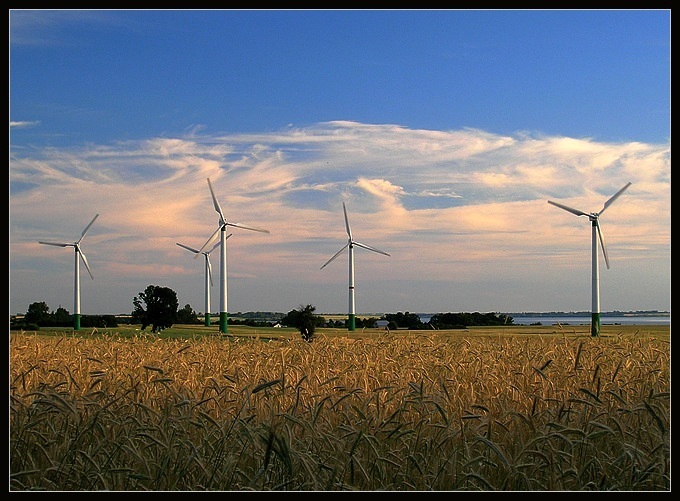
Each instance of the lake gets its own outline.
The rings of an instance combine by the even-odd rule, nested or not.
[[[543,325],[551,325],[559,323],[563,325],[590,325],[591,320],[591,316],[561,316],[557,315],[553,316],[515,316],[511,314],[513,321],[513,325],[531,325],[539,322]],[[663,315],[655,316],[615,316],[603,315],[601,318],[601,325],[670,325],[670,316]],[[420,318],[422,322],[428,323],[433,314],[419,314]]]
[[[535,324],[539,322],[543,325],[553,325],[559,323],[562,325],[590,325],[591,321],[591,316],[586,316],[513,316],[513,325],[528,325]],[[601,316],[601,325],[670,325],[670,316]]]

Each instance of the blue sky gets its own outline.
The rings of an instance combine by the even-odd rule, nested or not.
[[[74,242],[96,214],[100,214],[82,243],[95,280],[81,267],[82,314],[132,312],[132,299],[150,284],[172,287],[181,303],[203,312],[203,263],[175,243],[200,248],[218,225],[206,179],[210,178],[227,220],[270,230],[270,234],[235,229],[228,243],[228,311],[288,311],[308,302],[324,313],[347,312],[347,257],[319,269],[346,241],[342,205],[345,201],[355,239],[390,253],[390,257],[356,249],[356,312],[590,311],[591,299],[590,225],[588,221],[546,203],[550,199],[587,212],[600,211],[605,201],[628,182],[632,185],[601,217],[611,268],[599,257],[602,310],[670,309],[670,10],[48,10],[10,10],[10,170],[10,313],[25,312],[37,300],[73,312],[73,250],[37,244],[39,240]],[[213,312],[219,311],[218,281],[211,291]],[[212,254],[213,278],[218,279],[219,253]]]

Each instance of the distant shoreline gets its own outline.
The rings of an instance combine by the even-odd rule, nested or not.
[[[571,317],[589,317],[593,314],[589,311],[582,311],[580,312],[533,312],[507,313],[507,315],[514,317],[546,317],[550,316]],[[601,312],[601,316],[606,317],[664,317],[666,316],[670,317],[670,312],[666,311],[643,311],[635,312],[629,311],[625,312],[621,311],[609,311],[605,312]]]
[[[492,312],[501,315],[506,315],[513,318],[534,317],[567,317],[586,318],[590,319],[591,315],[590,311],[567,312],[558,311],[554,312]],[[601,312],[601,317],[670,317],[670,311],[644,310],[639,311],[611,311]],[[229,317],[252,317],[263,318],[267,317],[278,318],[286,315],[286,312],[264,311],[247,311],[243,312],[239,311],[234,313],[230,312]],[[384,312],[380,313],[358,313],[357,317],[365,318],[378,317],[396,312]],[[459,311],[451,311],[444,312],[417,312],[415,314],[421,317],[430,317],[438,313],[460,313]],[[347,317],[347,312],[338,312],[334,313],[317,313],[318,316],[333,317]],[[129,317],[130,313],[124,313],[111,315],[122,318]],[[23,317],[23,313],[9,316],[12,317]],[[213,316],[218,316],[220,313],[212,313]],[[202,312],[198,316],[200,317],[204,316]],[[101,314],[87,314],[94,316]]]

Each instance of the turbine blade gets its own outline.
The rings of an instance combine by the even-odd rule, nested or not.
[[[387,256],[391,255],[387,253],[378,249],[359,242],[354,241],[353,244],[359,247],[382,254]]]
[[[199,253],[199,250],[193,248],[180,243],[177,243],[175,244],[186,249],[190,251],[195,253]]]
[[[560,203],[548,200],[548,203],[563,209],[578,216],[589,216],[589,214],[577,209],[572,208],[568,206],[561,204]]]
[[[215,209],[220,216],[221,219],[220,224],[222,224],[226,223],[226,219],[223,214],[222,210],[218,201],[214,193],[214,191],[209,178],[207,178],[208,183]]]
[[[324,264],[320,269],[322,269],[338,257],[350,244],[350,242],[349,242],[343,246],[339,251]]]
[[[610,267],[608,255],[604,238],[603,234],[601,230],[599,219],[596,222],[596,226],[603,254],[607,268],[609,269]]]
[[[247,226],[239,223],[224,223],[228,226],[231,226],[243,229],[266,233],[270,233],[270,231],[269,230],[252,227]]]
[[[220,244],[219,240],[218,242],[215,243],[212,248],[208,251],[203,252],[203,254],[207,256],[215,250]],[[227,239],[232,235],[230,234],[225,238]]]
[[[50,242],[40,241],[37,243],[48,245],[63,247],[72,246],[75,244],[69,243],[60,243]]]
[[[217,228],[217,229],[206,242],[199,250],[194,257],[195,260],[199,255],[201,253],[208,247],[213,243],[218,236],[220,231],[222,230],[222,226],[221,226]]]
[[[606,201],[602,209],[598,214],[602,214],[619,196],[633,183],[629,182],[627,184],[614,195]]]
[[[93,279],[94,281],[94,278],[88,263],[86,257],[82,251],[80,250],[79,246],[76,246],[76,250],[79,254],[92,280]]]
[[[87,226],[83,231],[80,238],[76,243],[78,244],[82,241],[86,234],[97,218],[98,218],[99,214],[96,214],[89,224]]]
[[[350,240],[352,240],[352,236],[347,214],[345,202],[343,200],[343,207],[344,217],[345,221],[346,231]]]

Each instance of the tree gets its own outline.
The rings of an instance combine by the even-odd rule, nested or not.
[[[60,306],[52,315],[52,324],[56,326],[67,326],[72,324],[73,320],[71,315],[69,311],[64,308]]]
[[[323,317],[314,314],[316,307],[309,304],[305,306],[300,305],[300,307],[296,310],[292,310],[282,319],[282,323],[288,326],[297,328],[305,341],[311,342],[312,338],[314,335],[316,326],[320,325],[324,325],[325,321]]]
[[[48,325],[50,318],[50,314],[48,305],[44,302],[36,302],[31,304],[30,304],[24,318],[25,323],[30,324],[34,324],[40,326],[44,326]]]
[[[146,289],[133,299],[133,303],[135,307],[131,315],[136,323],[140,323],[143,331],[148,325],[152,325],[152,332],[154,333],[170,327],[177,321],[178,309],[178,301],[176,292],[169,288],[153,285],[149,285]],[[147,309],[142,306],[143,302]]]
[[[411,330],[417,330],[424,329],[425,326],[416,313],[411,313],[407,311],[406,313],[399,312],[395,314],[385,314],[383,319],[393,322],[400,328],[405,328]]]
[[[177,323],[182,324],[199,324],[200,321],[196,312],[192,308],[188,303],[183,308],[178,311],[177,318]]]
[[[450,313],[438,313],[432,316],[429,323],[432,327],[439,329],[463,329],[467,326],[486,326],[509,325],[513,324],[513,318],[505,314],[485,313],[476,312],[472,313],[461,312],[461,313]]]

